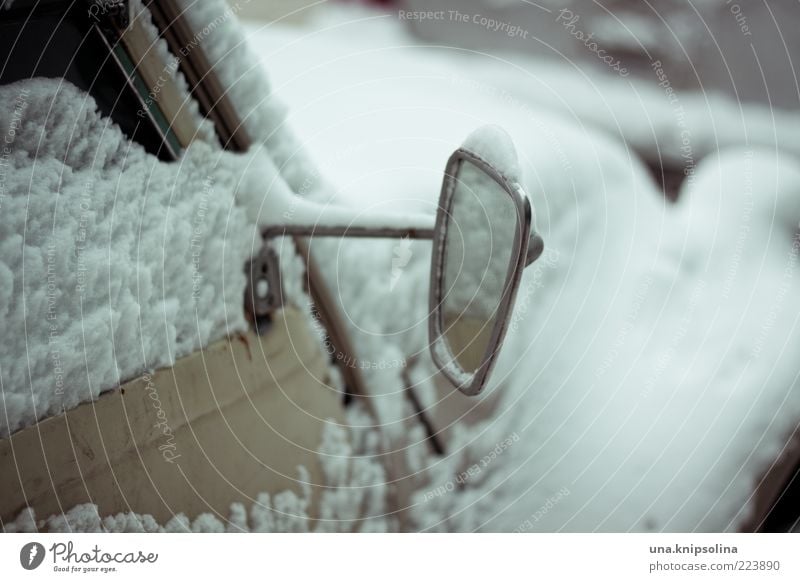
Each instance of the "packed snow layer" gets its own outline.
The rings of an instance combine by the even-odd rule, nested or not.
[[[404,433],[403,374],[393,369],[368,374],[384,436],[398,449],[409,447],[409,466],[427,466],[426,479],[412,502],[413,528],[464,531],[722,530],[739,528],[751,509],[753,488],[783,448],[799,417],[797,261],[800,190],[796,115],[746,107],[708,95],[680,95],[679,112],[660,87],[602,78],[582,79],[565,69],[509,56],[468,54],[456,48],[420,48],[389,15],[377,12],[346,11],[299,29],[250,25],[247,35],[271,74],[276,92],[292,105],[289,119],[311,152],[337,184],[341,197],[368,209],[402,204],[427,210],[436,203],[445,159],[473,127],[493,122],[509,130],[518,148],[524,183],[534,201],[546,252],[524,275],[508,337],[489,388],[475,406],[494,405],[492,416],[481,424],[448,426],[447,457],[423,459]],[[420,356],[410,371],[425,407],[437,405],[430,381],[434,371],[426,353],[428,246],[415,241],[401,275],[391,287],[393,243],[354,241],[318,244],[314,250],[329,253],[328,276],[341,298],[361,358],[380,362],[398,354]],[[667,204],[639,158],[660,156],[687,170],[679,204]]]
[[[34,79],[0,87],[0,129],[10,136],[3,176],[3,218],[0,222],[0,306],[5,340],[0,348],[3,395],[0,413],[0,435],[5,436],[23,426],[97,396],[146,369],[165,366],[213,340],[246,327],[241,304],[245,280],[242,268],[256,224],[235,197],[245,162],[198,141],[178,164],[164,164],[124,138],[119,128],[98,114],[93,100],[69,84],[54,80]]]

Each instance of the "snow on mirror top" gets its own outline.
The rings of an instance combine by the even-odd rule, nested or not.
[[[462,149],[468,150],[492,165],[496,170],[510,181],[521,182],[520,175],[520,167],[516,148],[510,136],[502,127],[495,125],[485,125],[471,132],[462,144]]]
[[[462,160],[455,181],[449,211],[443,279],[442,323],[444,336],[457,363],[466,372],[474,372],[481,364],[490,340],[503,292],[513,252],[514,236],[518,226],[518,217],[514,201],[502,185],[476,165],[467,160]],[[491,138],[500,135],[504,140],[478,142],[482,146],[499,143],[505,148],[506,143],[513,147],[507,135],[492,131]],[[492,148],[476,150],[469,148],[486,160],[486,153],[493,153]],[[505,162],[510,161],[507,148],[498,150]],[[505,163],[505,169],[514,169],[511,164]]]

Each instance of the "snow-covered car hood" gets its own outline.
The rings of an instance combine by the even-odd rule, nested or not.
[[[404,204],[426,209],[435,203],[445,157],[473,127],[492,122],[507,128],[514,138],[546,247],[545,256],[525,273],[510,333],[486,399],[495,401],[493,416],[476,425],[448,427],[448,457],[427,459],[429,483],[414,497],[410,509],[418,527],[461,531],[724,530],[740,528],[751,512],[754,487],[783,449],[800,415],[797,394],[797,266],[800,186],[797,145],[785,130],[799,127],[797,114],[742,107],[720,96],[670,93],[656,84],[630,83],[611,76],[587,79],[572,71],[512,54],[482,54],[447,46],[423,47],[388,13],[354,10],[321,17],[300,28],[249,24],[246,35],[272,77],[276,93],[292,105],[288,120],[337,187],[340,198],[365,208]],[[428,247],[416,242],[403,277],[389,290],[391,244],[348,242],[331,245],[328,277],[339,294],[362,357],[373,361],[424,351]],[[399,373],[383,370],[371,374],[384,430],[402,443],[402,380]],[[668,203],[640,159],[650,154],[686,171],[678,204]],[[414,374],[426,404],[436,410],[430,364],[424,360]],[[453,487],[466,468],[479,467]]]

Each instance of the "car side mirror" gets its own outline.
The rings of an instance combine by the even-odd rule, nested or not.
[[[516,152],[509,136],[500,128],[492,126],[474,132],[463,147],[451,154],[446,166],[435,221],[428,215],[396,213],[386,214],[362,214],[341,206],[320,205],[285,191],[273,195],[273,211],[276,216],[290,217],[292,221],[265,225],[261,232],[265,239],[278,235],[356,237],[403,237],[433,240],[429,297],[429,340],[433,360],[439,370],[465,395],[476,395],[485,387],[504,339],[523,269],[538,258],[543,250],[543,241],[532,229],[532,208],[528,197],[508,166],[516,166]],[[250,281],[246,305],[281,305],[281,301],[262,296],[265,288],[274,293],[277,286],[265,277],[269,270],[255,260],[249,268]],[[281,204],[292,210],[284,213]]]
[[[504,174],[494,165],[474,152],[462,147],[453,153],[447,164],[436,217],[431,270],[429,329],[432,357],[439,370],[465,395],[476,395],[485,387],[504,338],[523,269],[540,255],[544,247],[540,237],[531,237],[532,211],[530,201],[520,185]]]

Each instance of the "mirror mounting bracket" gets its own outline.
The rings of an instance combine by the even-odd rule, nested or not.
[[[542,254],[544,250],[544,242],[541,236],[533,230],[530,235],[528,247],[525,262],[526,267],[530,265],[538,259]]]
[[[251,320],[256,331],[263,330],[270,320],[272,314],[284,304],[282,289],[279,258],[275,250],[269,244],[270,240],[278,236],[321,237],[392,238],[405,238],[425,240],[433,240],[434,232],[433,227],[417,226],[398,227],[392,226],[355,226],[347,225],[323,226],[318,225],[274,225],[261,230],[263,244],[261,250],[247,264],[245,270],[248,277],[248,283],[245,293],[245,312]]]
[[[283,305],[282,288],[279,259],[275,250],[265,242],[258,254],[251,259],[246,265],[245,272],[248,278],[248,284],[245,291],[245,312],[248,318],[252,318],[252,323],[256,332],[261,333],[268,327],[272,314]]]

